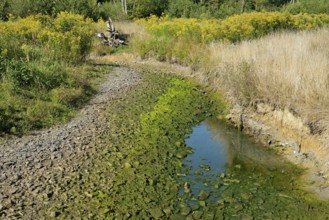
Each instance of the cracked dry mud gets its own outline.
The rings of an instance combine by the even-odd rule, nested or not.
[[[0,147],[0,219],[33,219],[40,214],[38,210],[46,205],[53,195],[58,194],[68,186],[65,176],[80,172],[84,163],[94,151],[98,151],[95,146],[101,146],[104,141],[102,138],[108,132],[109,128],[108,120],[105,116],[106,108],[111,102],[111,100],[119,98],[121,93],[134,84],[138,83],[140,77],[137,71],[123,67],[114,67],[106,77],[97,94],[77,115],[75,118],[65,125],[56,126],[47,130],[37,131],[20,138],[17,137],[6,140],[1,140]]]

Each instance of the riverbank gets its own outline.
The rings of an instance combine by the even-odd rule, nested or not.
[[[329,195],[329,179],[328,181],[329,172],[328,155],[325,147],[327,138],[326,132],[322,133],[317,132],[312,134],[312,124],[305,124],[305,120],[297,115],[289,109],[281,109],[277,106],[271,105],[261,100],[253,102],[249,105],[245,105],[233,104],[237,102],[231,100],[230,106],[226,113],[226,119],[239,129],[246,133],[251,135],[264,145],[274,149],[279,154],[293,163],[308,170],[304,173],[305,189],[313,191],[321,198],[328,199]],[[189,67],[161,62],[151,59],[140,59],[139,57],[129,53],[121,53],[109,56],[98,57],[99,62],[107,62],[132,66],[142,66],[161,71],[165,71],[191,78],[201,84],[216,92],[220,92],[214,82],[203,76],[202,72],[196,72]]]
[[[211,113],[210,102],[204,95],[197,85],[161,71],[156,72],[145,69],[121,67],[109,67],[107,76],[97,94],[80,112],[70,123],[41,131],[36,131],[22,137],[10,137],[2,140],[0,155],[1,181],[0,197],[1,195],[0,217],[5,219],[72,218],[79,216],[86,216],[90,219],[98,218],[103,219],[118,216],[139,216],[143,218],[149,216],[156,218],[174,213],[178,198],[177,193],[179,186],[175,178],[182,165],[181,159],[189,152],[183,143],[183,136],[190,132],[191,127]],[[104,64],[104,72],[108,64]]]
[[[1,183],[1,218],[8,219],[54,218],[65,219],[84,215],[87,219],[126,218],[160,218],[169,219],[191,217],[198,219],[206,218],[215,219],[222,217],[229,218],[238,216],[261,218],[270,216],[280,218],[288,217],[327,216],[327,203],[317,199],[299,189],[300,181],[298,177],[301,171],[293,166],[284,166],[277,168],[261,166],[249,161],[247,165],[241,162],[232,170],[216,175],[216,182],[207,182],[210,192],[200,191],[201,195],[194,195],[188,192],[190,183],[182,182],[178,179],[188,173],[182,159],[193,151],[183,141],[192,131],[193,126],[222,109],[213,110],[217,101],[208,98],[208,90],[190,81],[168,73],[173,71],[169,67],[161,66],[154,67],[147,64],[136,63],[134,67],[113,67],[96,97],[89,103],[73,121],[68,124],[43,131],[35,132],[27,136],[6,141],[1,152],[1,168],[3,172]],[[214,202],[207,199],[213,193],[223,199]],[[116,66],[112,63],[96,61],[100,64]],[[188,191],[184,195],[178,194],[181,189]],[[300,212],[301,207],[306,207],[307,213]],[[272,174],[283,170],[282,176]],[[190,200],[197,204],[192,206]]]
[[[1,140],[0,149],[0,202],[0,219],[35,219],[41,217],[40,213],[53,197],[58,196],[64,196],[70,181],[69,178],[75,175],[81,175],[84,171],[83,169],[85,161],[90,162],[92,153],[102,150],[101,146],[105,141],[101,137],[107,134],[111,126],[108,123],[108,119],[105,113],[108,105],[113,100],[120,99],[123,93],[132,86],[139,82],[140,78],[138,71],[127,68],[105,67],[101,70],[107,72],[104,81],[93,99],[78,113],[76,117],[67,124],[54,127],[44,130],[31,132],[31,133],[22,137],[9,137]]]

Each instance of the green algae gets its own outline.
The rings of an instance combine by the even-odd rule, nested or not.
[[[183,79],[164,74],[144,74],[141,83],[128,91],[121,97],[112,101],[107,109],[109,121],[108,133],[103,134],[95,138],[95,143],[102,143],[90,153],[84,164],[84,170],[77,175],[69,177],[70,183],[65,186],[66,192],[60,195],[56,193],[47,205],[47,210],[40,211],[41,215],[51,216],[55,213],[57,218],[67,219],[81,217],[88,219],[131,219],[168,218],[181,210],[177,206],[180,200],[178,196],[179,185],[178,177],[182,172],[183,165],[182,160],[192,150],[184,145],[184,136],[191,132],[191,128],[197,123],[205,119],[205,115],[212,115],[211,99],[204,96],[203,90],[195,84]],[[181,212],[185,215],[192,213],[187,205]]]
[[[168,83],[168,88],[157,100],[152,110],[140,114],[139,126],[136,129],[135,137],[130,138],[132,142],[125,159],[130,164],[134,161],[139,161],[139,167],[131,167],[132,171],[128,171],[118,172],[112,181],[123,180],[126,182],[115,189],[116,199],[119,205],[113,208],[113,216],[123,215],[129,211],[134,216],[138,218],[170,216],[172,212],[164,211],[159,210],[167,210],[178,211],[176,205],[179,200],[178,194],[179,186],[176,178],[180,171],[183,165],[181,159],[185,157],[191,150],[179,141],[184,139],[185,134],[190,132],[191,127],[204,118],[205,113],[208,113],[210,108],[210,100],[206,98],[197,86],[190,82],[176,78],[172,78]],[[186,216],[190,213],[190,208],[186,206],[179,209],[181,215]]]
[[[225,142],[230,153],[226,152],[228,160],[225,166],[225,172],[219,171],[221,168],[216,171],[215,158],[194,162],[190,160],[201,156],[199,149],[194,147],[194,155],[188,156],[185,160],[188,167],[193,163],[193,169],[187,170],[187,173],[182,180],[189,183],[189,189],[192,193],[187,196],[186,194],[180,194],[186,204],[192,206],[198,201],[200,205],[198,211],[198,218],[205,219],[207,214],[212,213],[214,219],[327,219],[329,216],[328,205],[328,201],[322,201],[313,197],[311,193],[301,190],[300,183],[301,185],[300,177],[304,171],[300,168],[286,161],[271,150],[259,145],[252,141],[250,137],[242,134],[232,127],[225,125],[221,120],[207,120],[207,124],[212,126],[211,133],[215,132],[220,141],[220,147]],[[204,132],[200,132],[200,136],[193,134],[194,138],[198,139],[197,143],[202,143],[202,149],[204,146],[204,139],[210,138]],[[199,167],[203,167],[205,162],[210,164],[211,170],[205,172],[201,175],[195,172]],[[216,152],[210,151],[208,153],[217,155]],[[223,157],[218,155],[219,159]]]
[[[193,151],[183,143],[187,134],[191,133],[192,127],[222,108],[212,96],[208,96],[203,89],[193,83],[183,79],[164,74],[154,74],[144,73],[142,83],[127,91],[121,98],[112,101],[107,109],[109,121],[108,132],[96,138],[95,144],[102,139],[97,151],[89,153],[91,157],[84,162],[84,170],[77,175],[71,177],[65,194],[59,195],[50,200],[46,211],[40,213],[45,216],[55,216],[62,219],[72,219],[76,218],[91,219],[287,219],[325,219],[328,215],[328,203],[320,201],[307,197],[302,192],[291,186],[298,183],[294,178],[300,171],[290,167],[282,167],[291,173],[284,178],[290,178],[288,182],[280,177],[274,176],[261,166],[255,166],[253,172],[244,169],[249,165],[240,160],[234,168],[224,173],[219,173],[210,180],[203,176],[211,170],[208,165],[202,165],[196,174],[207,186],[207,190],[200,191],[195,197],[189,188],[191,183],[181,180],[181,176],[187,175],[187,169],[182,160]],[[184,190],[183,194],[178,192]]]

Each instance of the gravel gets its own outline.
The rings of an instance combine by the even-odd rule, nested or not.
[[[113,99],[120,98],[120,94],[131,86],[138,83],[140,79],[139,73],[134,70],[124,67],[113,67],[113,70],[108,74],[106,79],[95,96],[84,108],[80,110],[76,117],[67,124],[53,127],[47,130],[35,131],[23,137],[13,137],[1,140],[0,149],[0,219],[31,219],[38,215],[38,210],[45,205],[50,198],[59,191],[64,191],[67,184],[65,180],[65,176],[75,174],[79,175],[82,161],[86,161],[96,146],[102,143],[101,137],[109,131],[109,124],[107,119],[104,115],[107,107]]]

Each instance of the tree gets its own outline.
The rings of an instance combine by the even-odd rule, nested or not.
[[[127,14],[128,13],[127,10],[127,1],[125,0],[121,0],[122,2],[122,9],[123,13]]]
[[[8,1],[8,0],[3,1],[5,2],[0,3],[0,20],[7,21],[9,17],[10,9],[10,5]]]
[[[287,11],[293,14],[304,13],[308,13],[317,14],[321,13],[325,14],[329,14],[329,1],[327,0],[299,0],[297,3],[297,0],[293,3],[293,2],[286,4],[283,8],[284,11]]]
[[[169,0],[169,3],[168,8],[166,12],[167,13],[171,16],[174,17],[190,17],[192,12],[196,5],[193,1],[189,0]]]
[[[168,5],[168,0],[134,0],[132,5],[131,14],[133,17],[138,18],[147,17],[151,15],[154,15],[161,16],[163,12],[167,9]]]

